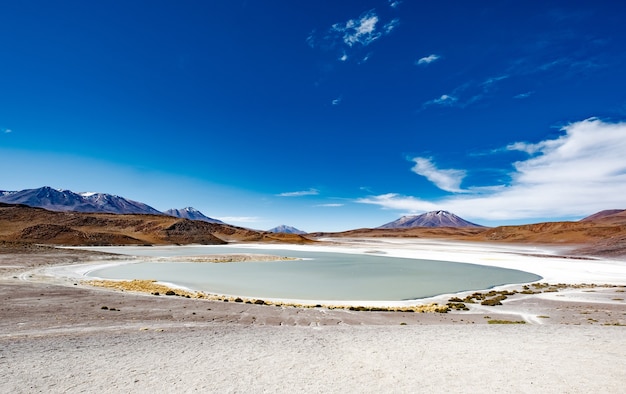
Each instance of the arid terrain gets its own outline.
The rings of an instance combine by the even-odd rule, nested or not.
[[[398,229],[359,229],[338,233],[316,233],[308,235],[316,238],[331,237],[362,238],[395,237],[412,238],[443,239],[495,243],[528,244],[541,244],[567,247],[571,254],[598,256],[611,256],[615,257],[626,256],[626,210],[611,210],[601,212],[576,222],[551,222],[523,225],[475,228],[420,228]]]
[[[370,311],[359,308],[300,307],[188,298],[182,294],[166,295],[93,287],[77,279],[51,276],[49,268],[87,263],[115,262],[121,256],[92,251],[58,248],[53,245],[168,244],[243,242],[288,242],[333,247],[342,243],[342,239],[420,239],[457,240],[489,251],[487,241],[505,245],[541,243],[559,246],[566,256],[562,263],[575,262],[578,267],[593,256],[623,256],[624,225],[620,218],[604,216],[593,221],[484,229],[358,230],[341,234],[287,235],[276,235],[224,225],[217,225],[155,215],[123,215],[56,213],[26,206],[0,206],[0,384],[2,392],[47,392],[106,391],[141,392],[157,390],[245,392],[249,391],[348,392],[412,391],[417,387],[430,392],[466,392],[506,390],[517,392],[619,392],[623,386],[626,355],[626,308],[624,284],[597,283],[512,285],[502,289],[464,294],[433,300],[448,307],[446,313]],[[537,266],[558,256],[527,256]]]
[[[165,215],[126,215],[99,213],[57,212],[25,206],[0,203],[0,240],[33,243],[76,246],[83,245],[141,245],[164,244],[223,244],[234,241],[243,242],[268,242],[307,243],[312,241],[295,234],[277,234],[252,230],[229,225],[182,219]]]

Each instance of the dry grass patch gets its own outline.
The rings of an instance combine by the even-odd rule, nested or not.
[[[160,284],[155,280],[137,280],[123,281],[101,280],[93,280],[85,282],[85,283],[92,286],[108,288],[126,291],[131,291],[149,293],[156,295],[162,294],[171,296],[174,295],[189,298],[207,298],[203,293],[184,290],[182,289],[174,289],[168,286]]]
[[[488,324],[526,324],[526,322],[522,320],[523,321],[517,321],[503,320],[491,319],[493,320],[488,320]]]

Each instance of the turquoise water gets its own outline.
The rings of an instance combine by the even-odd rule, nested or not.
[[[303,258],[305,260],[262,262],[223,263],[161,262],[144,262],[115,266],[92,271],[87,275],[108,279],[154,279],[205,292],[254,298],[268,298],[333,301],[396,301],[416,299],[469,290],[479,290],[505,284],[530,282],[540,280],[540,276],[523,271],[469,264],[429,260],[397,258],[380,255],[372,255],[286,250],[275,250],[228,247],[135,248],[101,248],[107,251],[143,256],[188,256],[223,253],[251,253]]]

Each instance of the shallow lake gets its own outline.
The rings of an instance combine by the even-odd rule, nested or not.
[[[506,284],[533,282],[541,279],[539,275],[517,270],[463,263],[390,257],[383,254],[353,254],[295,250],[241,248],[229,246],[183,246],[179,247],[110,247],[94,249],[137,256],[163,257],[174,256],[194,256],[210,254],[270,254],[279,256],[299,258],[303,260],[226,263],[158,262],[141,262],[98,269],[88,272],[88,276],[109,279],[153,279],[215,294],[239,296],[253,298],[333,301],[396,301],[409,300],[469,290],[480,290]]]

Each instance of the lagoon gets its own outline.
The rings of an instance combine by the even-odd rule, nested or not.
[[[365,253],[342,253],[323,251],[292,249],[274,249],[234,246],[182,246],[178,247],[108,247],[92,249],[138,256],[127,263],[88,271],[87,276],[105,279],[151,279],[213,294],[239,296],[248,298],[335,301],[403,301],[473,290],[481,290],[505,284],[524,283],[540,280],[541,276],[523,271],[483,265],[424,259],[391,257],[379,252]],[[161,262],[147,261],[149,257],[195,256],[211,254],[269,254],[286,257],[294,257],[300,260],[227,263]]]

